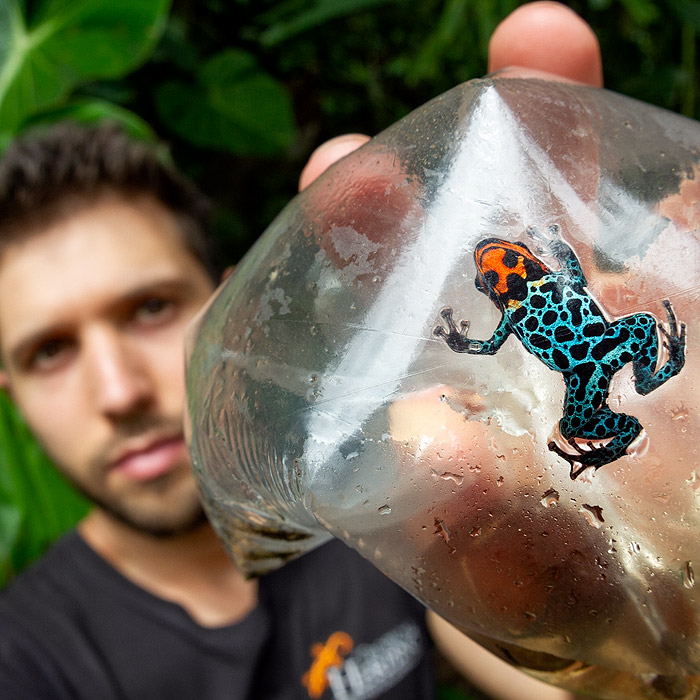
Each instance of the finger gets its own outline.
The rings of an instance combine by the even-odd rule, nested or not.
[[[299,183],[299,191],[303,190],[331,165],[341,158],[355,150],[369,141],[371,137],[361,134],[346,134],[332,139],[324,143],[315,150],[310,157],[300,176]]]
[[[501,71],[524,77],[537,76],[539,72],[549,73],[553,77],[600,87],[603,83],[602,74],[602,62],[598,40],[589,25],[569,8],[556,2],[540,1],[521,6],[500,23],[491,38],[489,46],[489,72]]]

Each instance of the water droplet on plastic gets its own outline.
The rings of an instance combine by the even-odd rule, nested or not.
[[[387,515],[391,513],[391,507],[387,504],[384,505],[378,508],[378,513],[381,515]]]
[[[631,457],[639,459],[645,456],[649,449],[650,440],[646,431],[643,428],[639,435],[627,449],[627,454]]]
[[[443,472],[432,469],[430,474],[434,477],[439,478],[445,481],[453,481],[456,485],[461,486],[463,482],[463,476],[452,472],[446,471]]]
[[[436,517],[434,521],[435,529],[434,533],[442,537],[444,541],[447,546],[450,553],[454,553],[456,550],[450,542],[451,533],[445,524],[444,521]]]
[[[689,414],[687,408],[682,404],[677,405],[679,406],[674,407],[671,411],[671,419],[675,421],[678,420],[683,420],[687,419]]]
[[[498,487],[502,486],[504,482],[504,478],[503,476],[499,476],[496,482],[496,483]]]
[[[542,497],[540,502],[544,507],[548,508],[555,505],[559,503],[559,493],[554,489],[550,489],[546,491]]]
[[[694,588],[695,582],[694,571],[692,565],[690,561],[686,561],[684,565],[683,572],[683,584],[685,588],[690,589]]]
[[[605,521],[603,517],[603,510],[600,506],[584,504],[578,511],[583,514],[591,527],[600,528]]]
[[[481,534],[481,528],[479,527],[474,527],[469,531],[469,535],[473,537],[479,537]]]

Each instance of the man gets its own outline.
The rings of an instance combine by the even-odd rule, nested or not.
[[[0,604],[0,698],[214,698],[431,697],[431,674],[421,607],[340,543],[331,543],[257,582],[245,581],[231,564],[202,515],[180,426],[184,399],[182,344],[186,324],[213,291],[218,274],[206,241],[198,196],[177,174],[159,164],[150,151],[109,129],[87,131],[67,126],[11,147],[0,167],[0,380],[58,466],[96,504],[90,514],[34,567],[14,582]],[[524,698],[526,679],[520,679],[512,697]],[[507,53],[494,61],[493,68],[510,62]],[[546,3],[549,12],[563,11]]]
[[[0,308],[2,381],[57,465],[95,504],[90,514],[36,566],[12,586],[0,610],[3,697],[70,698],[195,698],[321,696],[335,677],[326,670],[361,645],[364,656],[354,658],[361,675],[363,658],[377,657],[390,642],[403,650],[385,669],[395,696],[426,697],[432,688],[421,608],[344,547],[326,548],[257,584],[243,580],[227,558],[203,516],[182,433],[183,381],[182,363],[184,326],[214,290],[215,273],[207,246],[196,193],[147,149],[110,128],[90,129],[64,125],[11,147],[0,166],[0,190],[5,193],[0,261]],[[330,660],[317,672],[311,651],[315,644],[321,647],[315,657]],[[363,674],[369,690],[385,681]]]

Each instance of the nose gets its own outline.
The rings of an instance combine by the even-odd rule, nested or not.
[[[82,350],[85,374],[90,394],[96,408],[102,415],[112,418],[118,418],[143,408],[153,400],[152,385],[145,360],[141,354],[118,329],[108,326],[91,329],[84,338]]]

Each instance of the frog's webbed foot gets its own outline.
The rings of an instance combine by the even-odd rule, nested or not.
[[[458,330],[453,318],[453,309],[449,307],[445,307],[440,313],[447,326],[446,330],[442,325],[438,325],[434,328],[433,333],[435,336],[447,339],[452,336],[459,335],[466,338],[470,325],[469,321],[465,320],[460,321],[460,329]]]
[[[567,442],[580,454],[582,455],[597,449],[593,442],[589,440],[585,442],[587,449],[582,448],[580,441],[579,443],[576,438],[572,437],[573,438],[569,438]]]
[[[635,417],[620,413],[615,413],[606,407],[596,418],[577,430],[576,434],[570,434],[570,426],[560,426],[562,435],[576,452],[567,452],[562,449],[552,440],[548,445],[549,449],[568,462],[571,468],[571,478],[575,479],[586,469],[590,467],[597,469],[625,456],[629,447],[639,435],[642,430],[641,424]]]
[[[659,330],[663,337],[663,344],[667,351],[669,359],[668,362],[674,365],[680,365],[679,369],[683,366],[685,359],[686,331],[686,324],[682,322],[679,324],[674,310],[669,299],[665,299],[663,304],[667,314],[668,324],[668,331],[663,325],[658,324]]]
[[[641,395],[647,395],[676,375],[681,371],[685,363],[686,341],[686,324],[678,321],[670,301],[666,299],[662,301],[668,319],[664,324],[654,316],[644,313],[622,319],[616,323],[628,322],[645,334],[642,350],[633,361],[636,391]],[[662,365],[657,367],[659,344],[667,353]],[[657,330],[661,340],[657,340]]]
[[[572,463],[571,466],[570,478],[575,481],[582,473],[588,469],[590,465],[583,464],[579,464],[577,469],[574,468],[574,463]],[[599,465],[594,467],[595,470],[597,470]]]
[[[553,440],[548,443],[548,448],[570,464],[570,478],[574,480],[584,471],[589,468],[590,465],[581,462],[581,455],[585,453],[576,444],[569,442],[577,450],[577,454],[571,454],[562,450]]]
[[[591,450],[583,450],[579,445],[569,441],[577,451],[577,455],[566,452],[559,447],[553,440],[548,443],[548,448],[570,464],[570,478],[574,480],[592,466],[595,471],[606,462],[598,463],[597,458],[585,457],[588,455],[592,455],[601,450],[596,449],[590,441],[587,444]]]
[[[538,254],[553,252],[557,252],[557,247],[562,244],[561,233],[561,229],[559,225],[555,223],[547,226],[546,232],[542,232],[540,229],[534,226],[530,226],[526,229],[526,233],[529,238],[533,240],[537,247],[535,251]]]
[[[433,335],[442,338],[453,351],[458,352],[470,352],[473,348],[473,341],[468,338],[468,333],[470,325],[469,321],[465,320],[461,320],[458,329],[454,321],[452,308],[447,307],[442,310],[440,315],[445,322],[446,328],[442,325],[437,325],[433,330]]]

